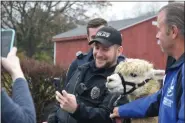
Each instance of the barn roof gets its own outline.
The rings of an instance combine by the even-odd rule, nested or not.
[[[146,16],[142,16],[135,18],[126,19],[113,21],[108,22],[108,26],[109,25],[115,28],[120,31],[121,30],[122,30],[137,24],[148,20],[153,18],[157,16],[155,15],[144,15]],[[82,26],[79,26],[76,28],[63,33],[57,35],[53,37],[53,41],[57,41],[66,40],[77,38],[86,38],[86,25]]]

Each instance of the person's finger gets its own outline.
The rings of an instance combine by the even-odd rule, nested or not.
[[[70,98],[75,96],[72,94],[68,94],[69,99]]]
[[[1,58],[1,63],[3,64],[5,62],[6,58],[2,57]]]
[[[56,99],[59,103],[63,103],[61,99],[56,95]]]
[[[3,57],[1,57],[1,63],[3,67],[6,67],[7,61],[7,59]]]
[[[68,102],[67,101],[66,97],[62,96],[57,90],[56,92],[56,96],[64,103]]]
[[[62,93],[64,97],[68,99],[69,97],[68,93],[64,90],[63,89]]]
[[[111,115],[110,113],[110,118],[114,118],[118,116],[117,115],[113,113]]]
[[[61,104],[60,105],[60,106],[63,110],[63,105]]]
[[[60,92],[57,91],[55,92],[58,97],[61,98],[62,96]]]
[[[7,57],[15,55],[13,56],[16,56],[17,50],[16,46],[15,48],[14,46],[8,54]]]

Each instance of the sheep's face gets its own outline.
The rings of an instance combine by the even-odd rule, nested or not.
[[[144,82],[147,79],[159,80],[163,79],[163,77],[165,73],[163,70],[157,70],[153,69],[153,65],[150,63],[144,60],[138,59],[127,59],[123,62],[120,62],[117,66],[115,70],[115,73],[110,76],[107,77],[107,81],[106,86],[109,90],[109,91],[113,93],[118,92],[123,93],[124,90],[123,89],[121,77],[117,74],[120,73],[122,77],[123,77],[125,81],[137,84]],[[133,87],[128,85],[127,85],[126,87],[126,91],[128,91]]]

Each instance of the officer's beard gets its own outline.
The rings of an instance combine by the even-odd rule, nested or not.
[[[105,61],[104,65],[102,65],[101,67],[97,67],[99,68],[106,68],[104,69],[110,68],[116,65],[117,63],[117,58],[113,58],[113,60],[111,61]],[[96,68],[97,66],[97,64],[96,62]],[[116,55],[115,57],[117,57]]]
[[[108,62],[105,64],[104,68],[110,68],[116,65],[117,61],[116,63],[117,59],[116,61]]]

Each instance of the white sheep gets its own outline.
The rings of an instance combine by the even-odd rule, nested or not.
[[[129,101],[132,101],[145,96],[152,94],[156,92],[160,89],[160,84],[159,80],[162,80],[165,74],[165,71],[163,70],[158,70],[154,69],[153,64],[152,64],[145,60],[128,58],[123,62],[120,62],[117,66],[114,73],[110,76],[107,77],[107,79],[106,86],[111,93],[118,93],[123,94],[128,96]],[[151,117],[147,118],[131,119],[131,122],[134,123],[156,123],[158,122],[158,118],[156,117]],[[133,86],[127,84],[128,83],[132,83]],[[125,88],[124,88],[123,84],[126,84]]]

